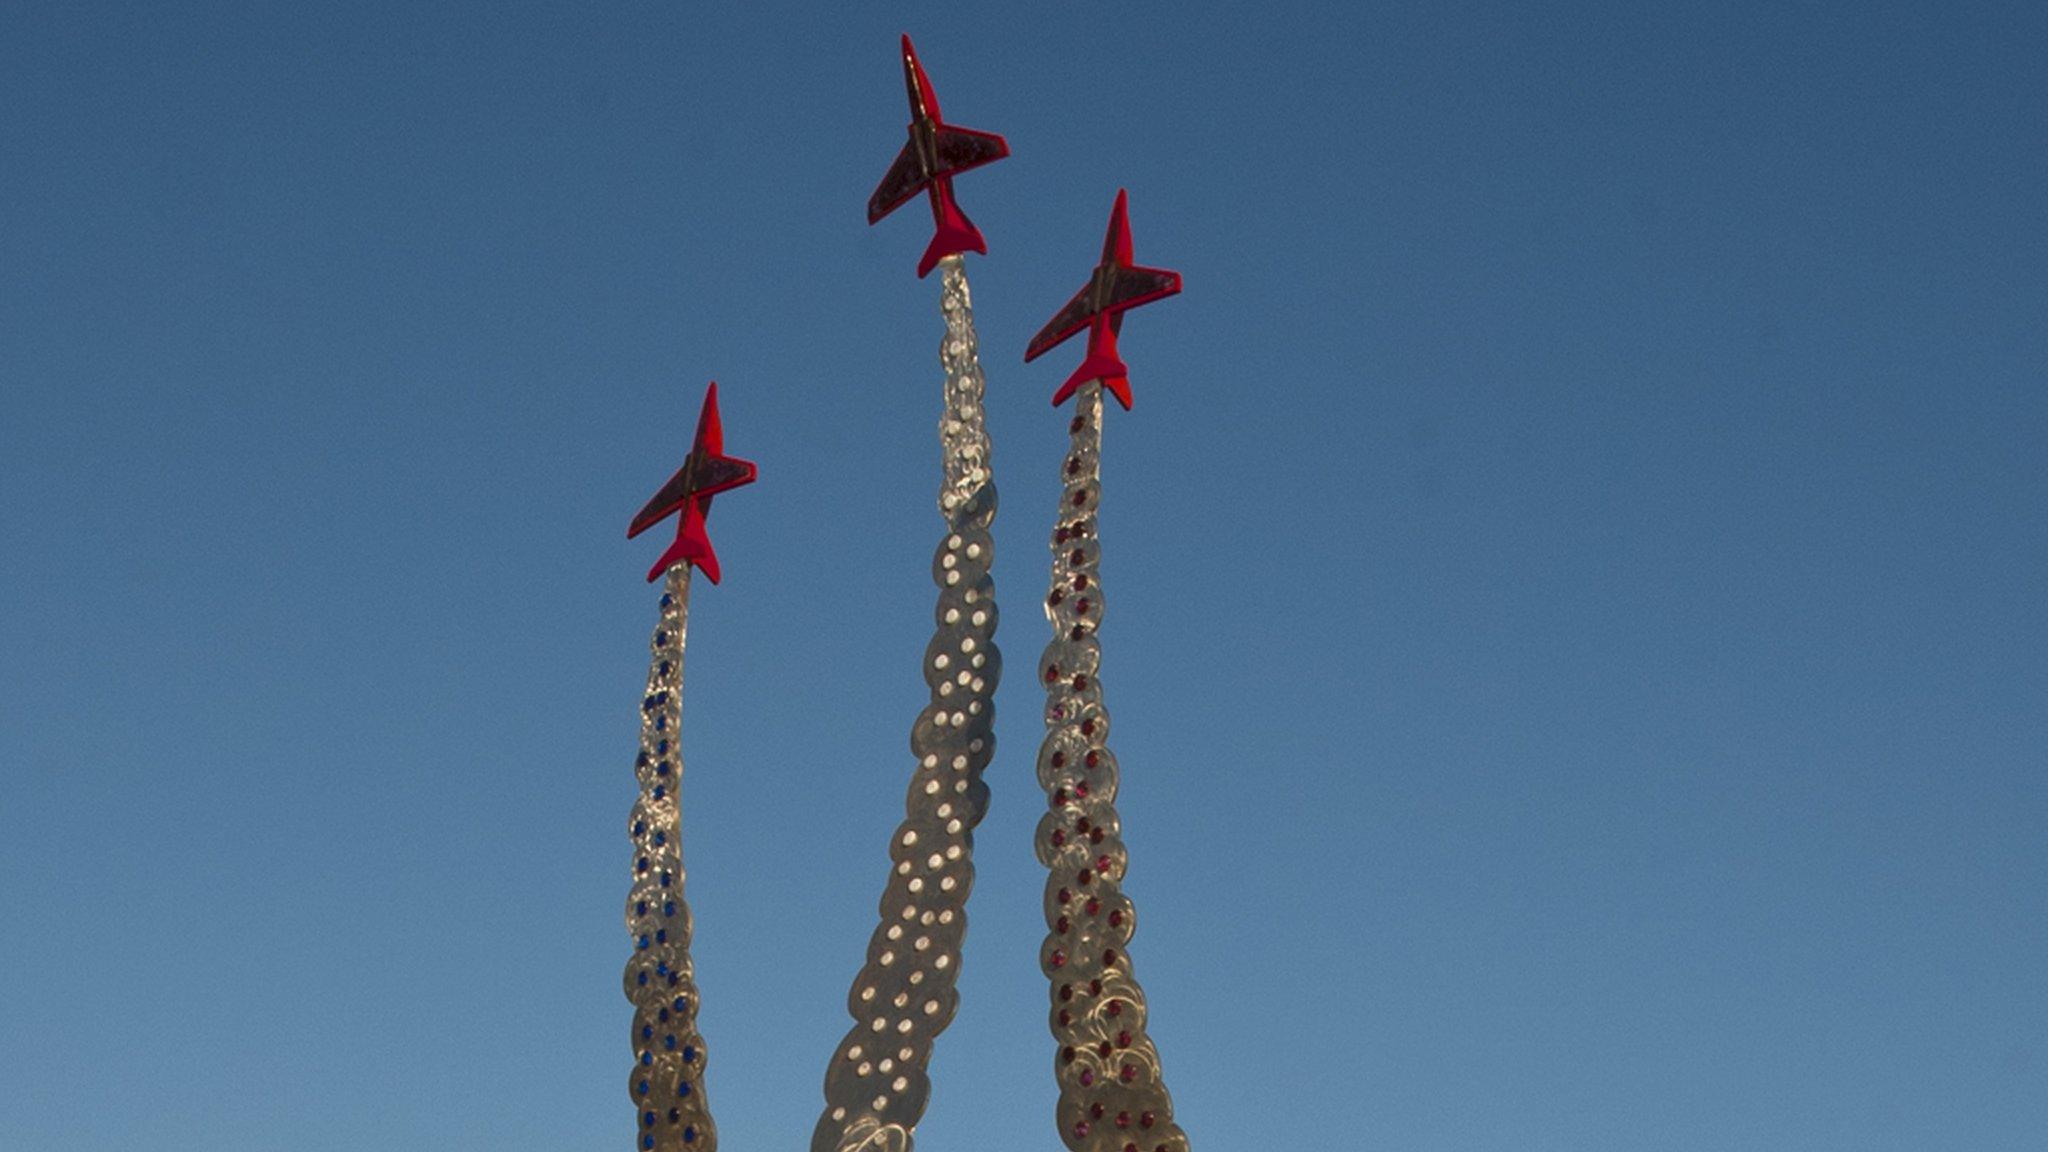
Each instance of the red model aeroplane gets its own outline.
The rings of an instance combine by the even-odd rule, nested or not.
[[[1183,284],[1178,272],[1133,265],[1126,192],[1120,189],[1113,207],[1101,259],[1090,280],[1031,341],[1024,356],[1027,363],[1086,328],[1089,333],[1087,352],[1083,362],[1054,395],[1052,403],[1056,406],[1066,401],[1084,382],[1099,379],[1127,411],[1132,405],[1127,369],[1118,354],[1117,342],[1124,311],[1179,293]]]
[[[959,208],[952,193],[952,176],[1009,155],[1002,136],[946,125],[941,118],[939,104],[907,34],[902,37],[903,64],[912,117],[909,127],[910,138],[868,201],[868,221],[874,224],[921,191],[928,191],[936,231],[917,268],[921,279],[945,256],[971,251],[986,254],[986,240]]]
[[[690,563],[701,569],[714,585],[720,581],[719,563],[706,533],[705,518],[714,495],[752,482],[758,477],[755,463],[723,455],[722,425],[717,403],[717,386],[714,381],[708,388],[692,448],[681,469],[670,478],[632,520],[627,533],[629,540],[674,513],[681,512],[675,541],[649,571],[647,579],[652,583],[676,563]]]

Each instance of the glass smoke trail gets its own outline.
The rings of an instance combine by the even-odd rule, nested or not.
[[[1049,871],[1043,906],[1049,930],[1039,959],[1051,983],[1050,1023],[1056,1043],[1057,1121],[1062,1141],[1074,1152],[1187,1152],[1187,1138],[1175,1123],[1156,1048],[1146,1032],[1147,1004],[1127,951],[1135,926],[1133,903],[1121,888],[1128,862],[1115,801],[1119,780],[1118,763],[1108,747],[1110,724],[1098,676],[1101,652],[1096,633],[1104,613],[1098,530],[1103,394],[1100,380],[1080,385],[1070,426],[1071,448],[1061,467],[1064,486],[1051,543],[1054,564],[1045,608],[1054,632],[1037,669],[1046,691],[1046,727],[1035,770],[1050,806],[1035,832],[1036,855]]]
[[[957,254],[941,259],[945,411],[939,426],[944,463],[938,504],[946,526],[931,569],[939,592],[935,632],[924,654],[924,677],[932,693],[911,734],[914,767],[904,817],[890,841],[891,870],[875,932],[847,1003],[855,1023],[835,1050],[824,1081],[825,1107],[814,1132],[811,1152],[909,1152],[931,1088],[926,1072],[934,1042],[956,1013],[958,972],[973,874],[972,830],[986,811],[988,793],[981,776],[993,753],[993,698],[1000,675],[990,529],[998,506],[983,408],[985,390],[964,263]]]
[[[638,1113],[637,1147],[644,1150],[715,1152],[717,1137],[704,1094],[705,1048],[696,1026],[698,998],[690,955],[691,915],[684,897],[684,873],[680,848],[680,794],[682,767],[679,744],[682,678],[691,566],[680,562],[668,569],[653,637],[636,770],[641,792],[630,815],[629,832],[633,842],[633,879],[625,912],[635,951],[625,970],[624,992],[634,1007],[632,1040],[635,1059],[628,1085]]]

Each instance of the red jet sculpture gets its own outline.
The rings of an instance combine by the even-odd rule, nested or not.
[[[1090,333],[1083,363],[1056,392],[1051,403],[1057,406],[1065,402],[1084,382],[1100,379],[1127,412],[1133,406],[1127,368],[1118,355],[1117,339],[1125,311],[1181,292],[1182,282],[1179,272],[1133,265],[1126,192],[1120,189],[1113,207],[1101,259],[1090,280],[1029,343],[1024,360],[1028,362],[1085,329]]]
[[[706,531],[705,517],[714,495],[753,482],[758,475],[755,463],[723,455],[722,423],[717,403],[717,384],[712,382],[707,391],[691,450],[680,470],[674,474],[634,517],[626,534],[629,540],[674,513],[681,512],[676,539],[647,574],[651,584],[677,562],[695,565],[716,585],[720,579],[720,567]]]
[[[922,279],[946,256],[972,251],[986,255],[986,240],[959,208],[952,192],[952,176],[1009,155],[1006,141],[999,135],[947,125],[941,118],[938,101],[907,34],[902,37],[903,64],[912,117],[908,141],[868,201],[868,221],[873,225],[922,190],[928,192],[936,231],[918,266],[917,274]]]

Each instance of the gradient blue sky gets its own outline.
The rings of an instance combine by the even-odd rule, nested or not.
[[[934,596],[938,287],[911,274],[929,228],[918,209],[868,229],[861,206],[903,138],[895,35],[913,33],[953,120],[1008,135],[1014,157],[959,184],[993,251],[972,261],[1003,500],[997,574],[1008,663],[957,1023],[939,1044],[923,1149],[1055,1148],[1034,826],[1041,590],[1064,423],[1045,403],[1079,351],[1021,366],[1024,340],[1086,277],[1115,188],[1129,186],[1139,259],[1183,270],[1188,291],[1125,327],[1139,407],[1107,430],[1105,666],[1141,926],[1133,951],[1180,1114],[1198,1149],[2034,1151],[2048,1128],[2048,136],[2048,9],[2038,4],[1069,5],[585,4],[128,5],[0,3],[0,1149],[196,1151],[627,1148],[626,818],[657,541],[624,541],[625,520],[679,461],[705,379],[721,380],[731,448],[763,473],[711,518],[727,581],[697,596],[686,707],[688,859],[714,1108],[729,1149],[804,1148],[884,879]]]

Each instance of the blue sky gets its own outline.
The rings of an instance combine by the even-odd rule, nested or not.
[[[656,540],[624,541],[626,519],[679,462],[705,380],[720,380],[730,449],[762,467],[711,519],[727,582],[696,597],[686,700],[687,831],[711,1100],[728,1148],[805,1147],[884,878],[929,629],[939,401],[937,283],[912,276],[928,227],[917,209],[867,228],[862,204],[903,139],[895,36],[912,32],[953,121],[1007,134],[1014,156],[958,184],[992,251],[972,261],[1002,498],[996,571],[1008,664],[956,1024],[940,1041],[922,1148],[1046,1149],[1055,1137],[1033,829],[1040,596],[1065,423],[1045,403],[1079,351],[1022,366],[1024,341],[1087,276],[1115,188],[1129,187],[1138,259],[1182,270],[1188,290],[1126,324],[1137,411],[1111,413],[1105,460],[1105,665],[1140,928],[1132,950],[1180,1117],[1198,1148],[2020,1150],[2048,1130],[2048,400],[2047,13],[2038,4],[1440,5],[676,5],[8,5],[0,27],[0,1149],[626,1148],[626,821]]]

